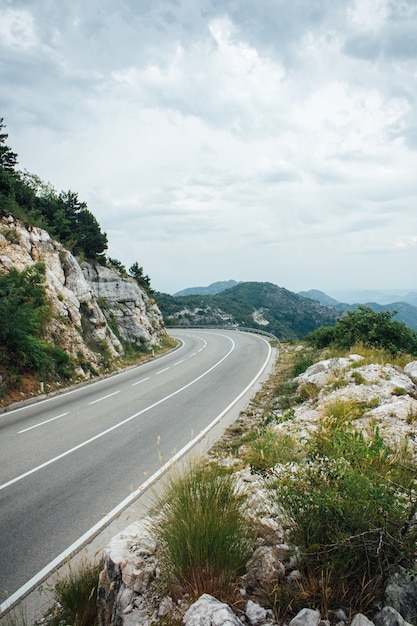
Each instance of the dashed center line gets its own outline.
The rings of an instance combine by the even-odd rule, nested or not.
[[[171,368],[169,367],[167,367],[163,369],[157,372],[156,371],[156,375],[158,375],[168,370],[169,369]]]
[[[112,393],[102,397],[87,404],[92,405],[104,400],[108,398],[118,394],[121,391],[116,391]]]
[[[148,378],[150,377],[145,377],[147,378],[144,378],[134,383],[133,382],[131,386],[135,386],[144,382],[150,379]]]
[[[18,434],[24,433],[38,427],[48,423],[65,416],[69,414],[66,412],[54,417],[39,423],[27,428],[18,431]]]

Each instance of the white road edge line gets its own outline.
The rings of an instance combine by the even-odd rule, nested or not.
[[[0,491],[44,468],[57,461],[78,450],[127,423],[139,416],[159,405],[183,391],[207,375],[217,367],[231,354],[235,347],[235,342],[230,337],[224,336],[231,341],[232,346],[228,352],[216,363],[202,374],[182,387],[154,403],[100,433],[54,457],[16,477],[0,485]]]
[[[267,358],[257,374],[247,386],[214,420],[156,472],[135,491],[126,498],[96,524],[85,533],[75,542],[53,560],[24,585],[14,593],[4,602],[0,606],[0,615],[5,611],[10,608],[20,599],[27,594],[40,583],[56,568],[96,535],[100,530],[106,526],[156,481],[172,466],[200,441],[228,412],[247,392],[262,374],[266,367],[271,355],[272,350],[270,344],[265,339],[260,338],[267,343],[269,348]],[[232,350],[220,361],[210,369],[213,369],[228,356],[235,346],[233,345]],[[210,371],[210,370],[187,385],[184,389],[189,386]],[[175,392],[160,402],[162,402],[178,392]]]
[[[45,420],[44,421],[27,428],[18,431],[18,435],[26,432],[43,425],[48,423],[65,416],[68,415],[68,412],[59,415],[55,417]]]
[[[95,404],[120,393],[120,390],[118,390],[114,392],[104,396],[100,398],[95,400],[88,403],[89,406]]]

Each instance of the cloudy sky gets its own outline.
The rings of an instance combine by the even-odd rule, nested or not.
[[[0,0],[0,117],[4,117],[11,147],[19,154],[19,166],[51,183],[58,190],[76,190],[109,237],[109,255],[129,267],[136,260],[143,266],[156,290],[172,293],[183,288],[227,279],[269,281],[293,291],[316,288],[333,294],[336,290],[358,288],[417,289],[417,1],[409,0]]]

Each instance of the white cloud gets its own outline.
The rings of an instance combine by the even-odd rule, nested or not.
[[[357,29],[365,31],[377,31],[384,25],[389,14],[389,0],[355,0],[352,7],[348,11],[348,17]]]
[[[34,20],[30,12],[22,9],[15,9],[7,8],[2,10],[0,7],[0,38],[4,45],[16,48],[28,49],[38,44],[35,29]]]

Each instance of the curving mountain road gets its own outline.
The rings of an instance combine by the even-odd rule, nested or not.
[[[180,330],[173,333],[180,343],[178,350],[121,373],[0,415],[0,602],[3,610],[30,587],[40,571],[44,571],[82,536],[86,538],[91,530],[105,524],[136,496],[144,482],[187,446],[192,447],[201,432],[207,430],[253,387],[270,361],[271,351],[268,341],[258,336],[234,331]]]

